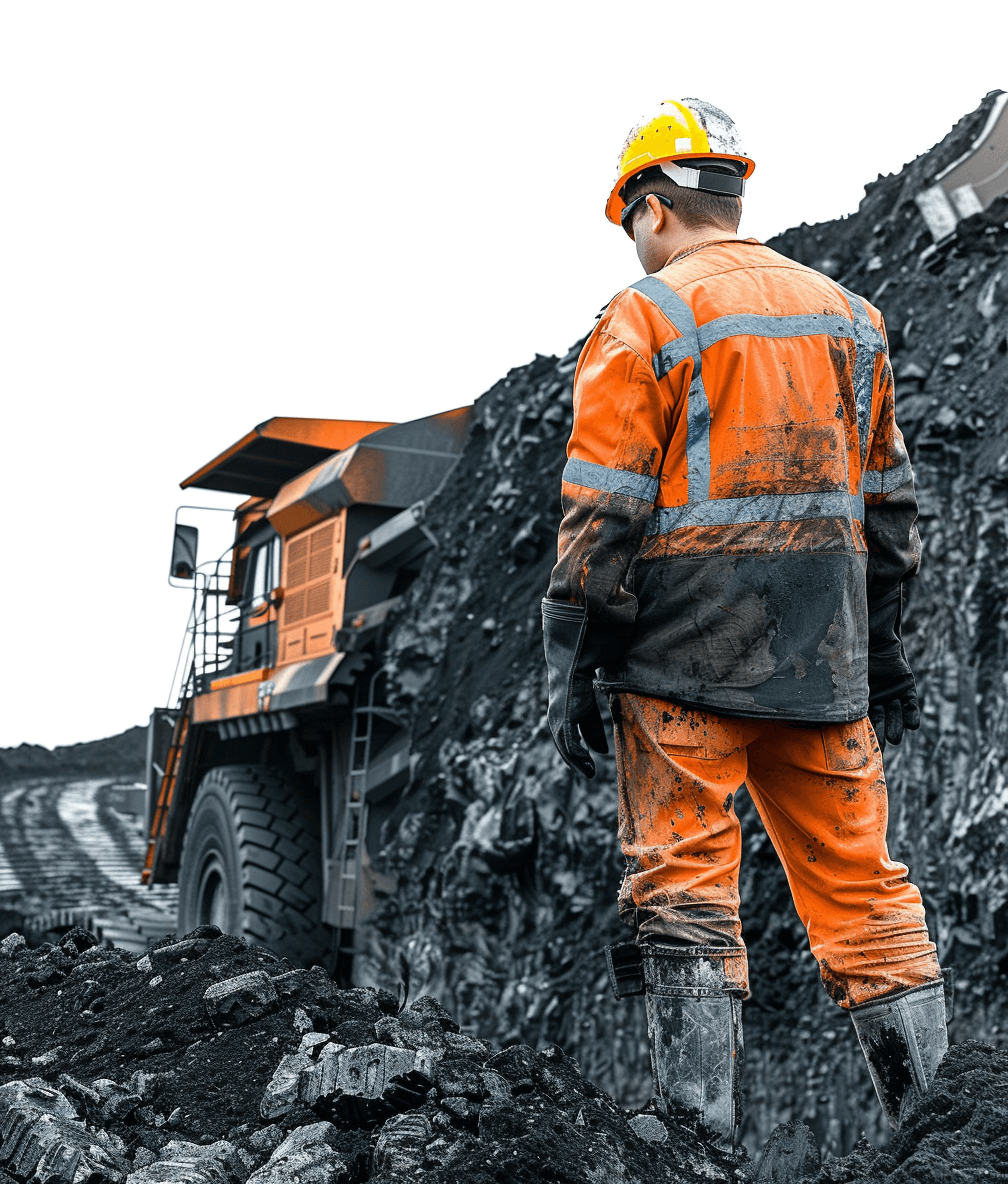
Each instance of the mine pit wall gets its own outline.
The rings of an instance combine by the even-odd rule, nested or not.
[[[601,759],[592,783],[565,769],[548,736],[539,608],[555,555],[560,482],[572,414],[572,381],[581,342],[563,359],[536,357],[481,396],[463,458],[427,511],[440,545],[413,588],[387,644],[387,659],[398,704],[413,711],[418,765],[411,791],[385,828],[382,864],[399,877],[399,892],[383,901],[356,971],[362,982],[393,986],[406,962],[415,992],[430,991],[469,1029],[499,1042],[560,1043],[590,1077],[627,1106],[643,1104],[651,1089],[643,1002],[612,1000],[600,951],[605,943],[629,936],[616,917],[615,898],[623,863],[616,841],[616,798],[613,759]],[[924,564],[910,591],[903,630],[923,701],[923,728],[886,754],[890,802],[889,846],[922,889],[943,965],[955,966],[958,987],[951,1037],[1005,1044],[1005,998],[1008,981],[1008,798],[1004,772],[1008,737],[1008,444],[1008,198],[959,224],[956,237],[935,249],[913,197],[970,144],[985,122],[993,94],[928,155],[870,186],[856,216],[788,232],[769,244],[875,300],[886,316],[897,383],[897,414],[910,448],[920,498]],[[745,1006],[747,1145],[757,1150],[778,1122],[801,1116],[834,1154],[848,1151],[863,1130],[878,1145],[888,1139],[848,1017],[827,999],[775,854],[745,793],[736,801],[744,832],[743,924],[750,955],[752,997]]]

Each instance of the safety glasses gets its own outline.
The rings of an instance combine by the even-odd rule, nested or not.
[[[632,224],[634,216],[638,208],[646,201],[649,196],[653,196],[663,205],[672,211],[673,205],[672,200],[666,196],[658,193],[643,194],[626,205],[620,215],[620,224],[630,239],[634,239]]]

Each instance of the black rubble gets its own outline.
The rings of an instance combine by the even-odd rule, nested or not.
[[[391,995],[371,988],[340,990],[320,967],[304,970],[207,928],[177,941],[172,937],[143,957],[88,944],[86,934],[37,950],[9,938],[0,952],[0,1012],[3,1032],[0,1062],[0,1184],[28,1181],[259,1184],[289,1181],[520,1181],[732,1181],[752,1165],[713,1149],[686,1115],[629,1114],[582,1075],[576,1063],[558,1047],[496,1049],[460,1027],[432,997],[422,995],[403,1010]],[[220,1000],[235,997],[241,1004],[222,1010]]]
[[[885,1151],[878,1150],[862,1138],[849,1156],[829,1161],[814,1179],[814,1184],[967,1184],[1008,1179],[1008,1052],[974,1040],[953,1046],[939,1069],[936,1080],[916,1110],[904,1120],[904,1125]]]
[[[178,941],[172,936],[145,957],[89,944],[83,932],[38,950],[9,938],[0,949],[0,1182],[172,1184],[351,1184],[356,1181],[493,1182],[717,1182],[811,1178],[758,1172],[746,1153],[719,1152],[688,1114],[667,1114],[652,1103],[635,1114],[623,1108],[582,1074],[577,1062],[555,1044],[538,1051],[522,1043],[499,1049],[468,1032],[431,996],[420,996],[403,1009],[392,995],[372,988],[339,989],[321,968],[301,969],[207,927]],[[824,1183],[1003,1179],[1008,1173],[1008,1053],[974,1041],[953,1047],[927,1097],[886,1151],[862,1142],[846,1158],[829,1160],[815,1179]],[[819,1155],[812,1132],[794,1124],[775,1135],[774,1146],[802,1147],[813,1176]],[[234,995],[244,1004],[222,1013],[218,1002]]]

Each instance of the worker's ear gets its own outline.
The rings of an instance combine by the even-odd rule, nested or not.
[[[652,234],[656,235],[664,229],[668,222],[668,210],[653,194],[646,197],[646,203],[650,211],[651,217],[651,230]]]

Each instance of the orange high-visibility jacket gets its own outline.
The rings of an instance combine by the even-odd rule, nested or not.
[[[563,518],[549,598],[586,605],[596,627],[633,630],[624,666],[604,671],[601,685],[710,708],[725,715],[847,722],[867,713],[867,606],[916,572],[921,554],[911,465],[895,417],[893,380],[881,314],[826,277],[748,239],[705,244],[623,291],[612,301],[586,343],[575,374],[573,427],[562,485]]]

